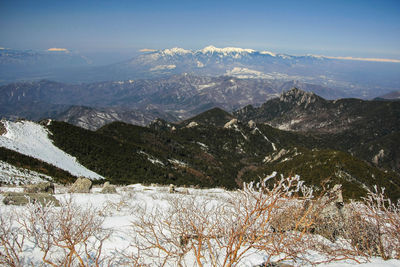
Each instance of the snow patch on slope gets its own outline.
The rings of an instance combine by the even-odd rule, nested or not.
[[[173,65],[159,65],[154,67],[150,69],[150,71],[154,71],[167,70],[171,70],[176,68],[176,65],[172,64]]]
[[[25,121],[18,122],[2,121],[7,130],[6,134],[0,136],[0,146],[13,150],[22,154],[36,158],[69,172],[75,176],[82,176],[94,179],[103,179],[105,178],[94,172],[89,170],[77,162],[76,158],[66,153],[54,145],[48,137],[49,132],[42,126],[33,122]]]
[[[5,162],[0,161],[0,182],[3,184],[17,185],[28,184],[33,184],[48,181],[52,181],[52,177],[29,170],[23,168],[19,168]]]
[[[213,83],[198,85],[197,86],[198,90],[202,90],[206,88],[212,87],[216,85],[217,84],[213,82]]]

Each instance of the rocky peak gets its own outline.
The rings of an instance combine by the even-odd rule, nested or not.
[[[154,120],[149,124],[149,128],[156,130],[170,130],[172,128],[171,124],[164,120],[162,119],[158,118]]]
[[[290,90],[281,94],[280,99],[281,102],[290,103],[295,103],[299,106],[304,104],[306,107],[312,103],[316,102],[318,97],[318,96],[311,92],[306,92],[295,87]]]
[[[6,134],[7,132],[6,125],[5,127],[4,123],[0,121],[0,135]]]

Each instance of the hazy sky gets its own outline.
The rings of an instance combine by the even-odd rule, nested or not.
[[[220,47],[232,46],[295,54],[320,54],[332,56],[348,56],[393,58],[400,59],[400,0],[389,1],[383,0],[370,1],[366,0],[354,1],[350,0],[288,1],[283,0],[271,1],[234,1],[203,0],[193,1],[163,0],[99,0],[93,1],[77,0],[53,0],[49,1],[33,0],[0,0],[0,47],[27,49],[46,49],[52,47],[60,47],[81,52],[99,52],[120,53],[136,51],[142,48],[163,49],[177,46],[189,49],[199,49],[211,44]]]

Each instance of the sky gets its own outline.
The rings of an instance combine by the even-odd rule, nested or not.
[[[378,0],[334,0],[261,1],[255,0],[240,1],[232,0],[213,1],[205,0],[192,1],[170,0],[50,0],[0,0],[0,47],[19,49],[45,50],[49,48],[62,48],[83,53],[99,53],[121,55],[138,52],[142,48],[159,49],[178,47],[189,49],[200,49],[209,45],[220,47],[231,46],[298,55],[315,54],[329,56],[383,58],[400,59],[400,1]]]

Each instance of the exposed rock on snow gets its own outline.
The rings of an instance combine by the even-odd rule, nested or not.
[[[169,193],[175,193],[176,192],[175,187],[173,184],[170,184],[169,189]]]
[[[0,121],[0,135],[6,134],[7,131],[5,125],[4,126],[3,122]]]
[[[224,125],[225,130],[226,129],[229,129],[233,127],[235,126],[233,125],[237,125],[237,119],[233,119],[231,120]]]
[[[79,177],[71,187],[68,192],[71,193],[89,193],[91,188],[92,188],[92,182],[88,179],[83,177]]]
[[[186,127],[187,128],[192,128],[198,126],[198,123],[194,121],[190,122]]]
[[[378,154],[373,157],[372,162],[376,164],[378,164],[380,159],[382,159],[383,158],[385,154],[383,149],[381,149]]]
[[[256,123],[252,120],[251,119],[248,123],[248,126],[252,129],[254,129],[256,127]]]
[[[29,203],[35,203],[37,202],[43,205],[45,205],[48,203],[52,202],[55,206],[59,206],[59,202],[53,195],[46,193],[31,193],[11,192],[7,192],[4,196],[3,203],[6,205],[25,205]]]
[[[55,192],[55,188],[53,183],[49,182],[42,182],[44,183],[40,183],[29,185],[28,185],[24,188],[24,192],[27,193],[48,193],[52,194]]]
[[[113,194],[117,193],[116,187],[113,185],[112,185],[108,182],[106,182],[106,184],[105,182],[101,191],[101,193],[106,194]]]

